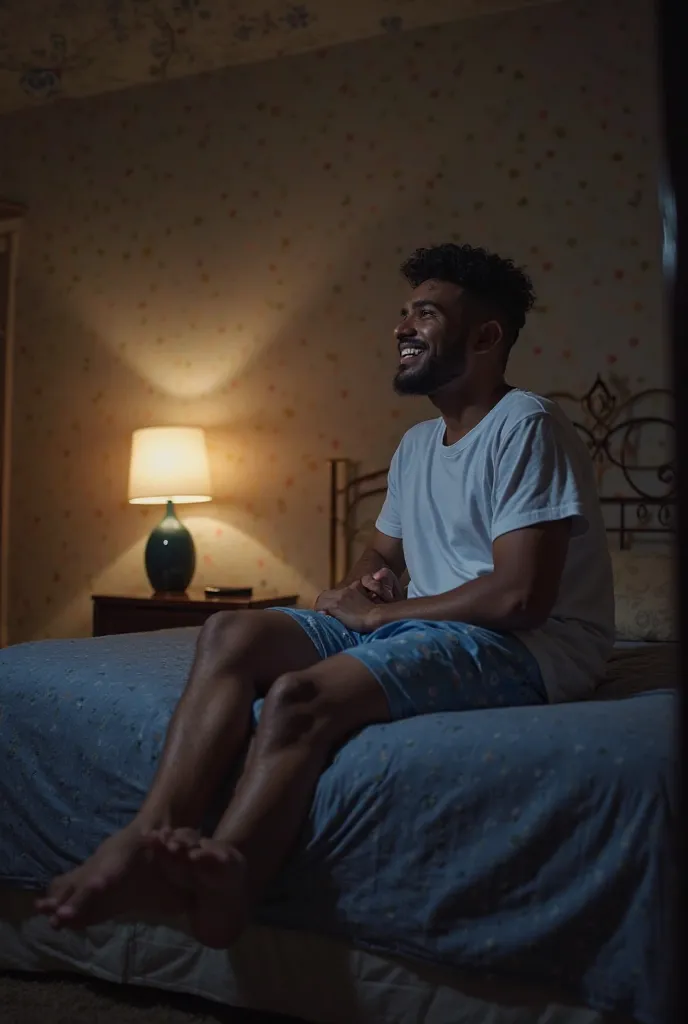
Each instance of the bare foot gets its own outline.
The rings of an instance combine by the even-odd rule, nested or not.
[[[202,944],[214,948],[228,948],[245,928],[248,921],[249,911],[245,862],[243,856],[233,848],[213,839],[202,838],[198,832],[190,829],[160,829],[146,836],[146,843],[155,861],[173,886],[189,892],[188,912],[192,933]]]
[[[132,824],[104,841],[92,856],[79,867],[53,880],[44,897],[36,901],[35,906],[37,911],[47,916],[51,925],[57,929],[64,927],[79,929],[129,910],[172,910],[183,909],[179,893],[175,893],[168,884],[162,887],[151,868],[150,859],[147,855],[142,830],[137,824]]]
[[[199,846],[201,838],[200,832],[190,828],[178,828],[165,827],[152,830],[145,835],[143,842],[152,859],[173,886],[193,892],[194,886],[189,864],[189,855],[191,850]]]

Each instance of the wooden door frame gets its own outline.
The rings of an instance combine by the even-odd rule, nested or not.
[[[8,627],[10,508],[14,353],[14,337],[16,310],[15,290],[19,247],[19,237],[26,209],[18,203],[0,200],[0,236],[8,255],[8,271],[6,277],[0,284],[0,299],[5,307],[4,324],[0,324],[0,649],[8,644]]]

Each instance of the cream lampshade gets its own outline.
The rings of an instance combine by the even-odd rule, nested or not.
[[[210,473],[204,431],[199,427],[150,427],[134,431],[132,439],[128,492],[129,502],[135,504],[167,504],[165,517],[153,530],[146,545],[145,564],[148,576],[155,593],[185,593],[195,571],[195,550],[192,536],[175,514],[174,503],[195,503],[211,501]]]
[[[137,430],[133,432],[129,478],[129,502],[139,504],[164,504],[169,500],[178,503],[210,502],[210,475],[204,431],[200,428],[190,427],[151,427]]]

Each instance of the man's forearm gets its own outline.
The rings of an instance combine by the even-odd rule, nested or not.
[[[342,587],[347,586],[361,579],[365,575],[372,574],[384,568],[390,568],[386,560],[374,548],[368,547],[364,552],[344,578],[337,586]]]
[[[528,594],[516,587],[508,588],[493,574],[486,574],[468,582],[453,590],[435,596],[409,599],[400,603],[379,604],[371,613],[371,627],[375,629],[392,622],[410,619],[437,621],[458,621],[486,628],[505,631],[535,628],[543,623],[549,612]]]

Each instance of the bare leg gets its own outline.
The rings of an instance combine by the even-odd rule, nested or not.
[[[82,927],[87,924],[131,907],[137,890],[148,889],[150,852],[145,839],[150,830],[168,826],[198,827],[222,778],[241,753],[249,733],[251,706],[256,695],[262,695],[277,677],[286,672],[307,668],[320,660],[315,647],[296,621],[281,612],[258,612],[221,613],[209,619],[200,634],[193,668],[186,688],[171,720],[155,779],[139,812],[127,828],[106,840],[82,866],[54,880],[45,898],[37,901],[37,910],[48,915],[54,926]],[[170,900],[179,899],[171,889]]]
[[[333,751],[352,734],[367,724],[389,721],[388,701],[378,682],[359,661],[343,653],[302,671],[281,676],[268,692],[249,760],[234,796],[213,837],[190,843],[186,855],[187,885],[193,890],[191,920],[195,936],[206,945],[225,948],[231,944],[245,927],[252,906],[278,870],[294,842],[306,816],[319,777]]]

